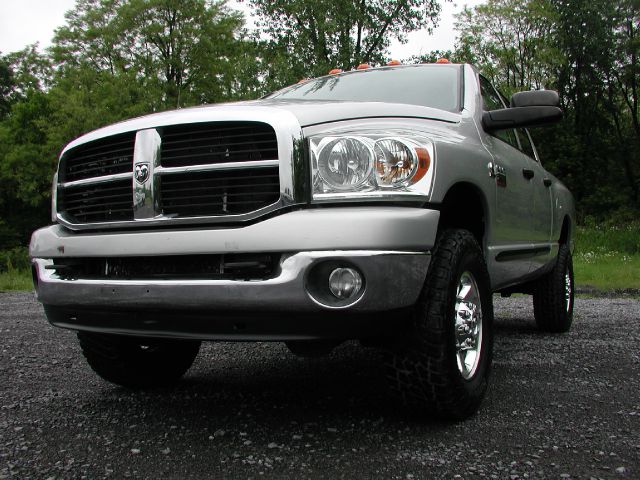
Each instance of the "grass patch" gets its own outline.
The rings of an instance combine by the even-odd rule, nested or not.
[[[9,270],[11,271],[0,272],[0,292],[7,291],[26,291],[33,290],[33,284],[30,270]]]
[[[577,228],[575,237],[574,270],[576,285],[581,286],[589,286],[605,290],[640,289],[640,223],[634,222],[623,226],[590,225]]]
[[[602,290],[640,289],[640,255],[628,255],[615,252],[607,252],[600,254],[591,252],[583,253],[577,252],[574,258],[574,269],[575,281],[578,286],[590,286]]]

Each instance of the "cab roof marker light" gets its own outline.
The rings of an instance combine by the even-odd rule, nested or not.
[[[362,63],[358,65],[356,69],[359,70],[363,70],[371,68],[372,67],[368,64],[366,63]]]
[[[343,70],[339,68],[333,68],[335,69],[331,69],[328,73],[330,75],[338,74],[343,72]]]

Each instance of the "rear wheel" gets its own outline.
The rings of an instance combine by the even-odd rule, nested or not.
[[[198,353],[200,345],[200,341],[145,338],[85,332],[79,332],[78,337],[84,356],[91,367],[100,377],[112,383],[131,388],[145,388],[169,385],[176,382],[190,368]]]
[[[465,230],[447,230],[439,237],[434,252],[422,296],[415,308],[412,327],[389,358],[389,378],[391,387],[403,404],[413,412],[453,420],[460,420],[470,416],[478,409],[487,388],[493,348],[493,306],[488,273],[480,247],[471,233]]]
[[[541,331],[556,333],[567,332],[571,327],[573,315],[574,293],[574,281],[571,251],[567,245],[561,245],[558,254],[553,270],[537,281],[533,295],[534,314],[537,326]]]

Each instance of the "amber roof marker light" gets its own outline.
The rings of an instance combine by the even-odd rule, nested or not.
[[[387,66],[393,66],[402,65],[402,62],[396,59],[391,59],[387,64]]]
[[[370,65],[366,63],[361,63],[363,64],[359,64],[356,69],[359,70],[363,70],[371,68],[371,66]]]
[[[445,58],[438,58],[435,63],[438,64],[449,64],[451,63],[449,59]]]
[[[328,73],[330,75],[338,74],[343,72],[343,70],[339,68],[333,68],[335,69],[331,69]]]

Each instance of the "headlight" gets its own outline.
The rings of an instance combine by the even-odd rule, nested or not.
[[[360,188],[370,179],[373,168],[373,154],[370,141],[353,137],[327,138],[321,141],[317,161],[319,175],[325,183],[335,190],[342,191],[352,190]]]
[[[434,151],[432,142],[422,137],[401,135],[396,136],[372,134],[367,133],[362,135],[332,135],[311,137],[310,142],[312,165],[313,196],[315,200],[359,197],[428,196],[433,176],[432,166]]]
[[[429,152],[425,148],[410,144],[405,141],[389,138],[377,140],[374,147],[376,158],[376,179],[379,186],[384,187],[402,187],[418,181],[424,177],[429,169],[431,160]]]

